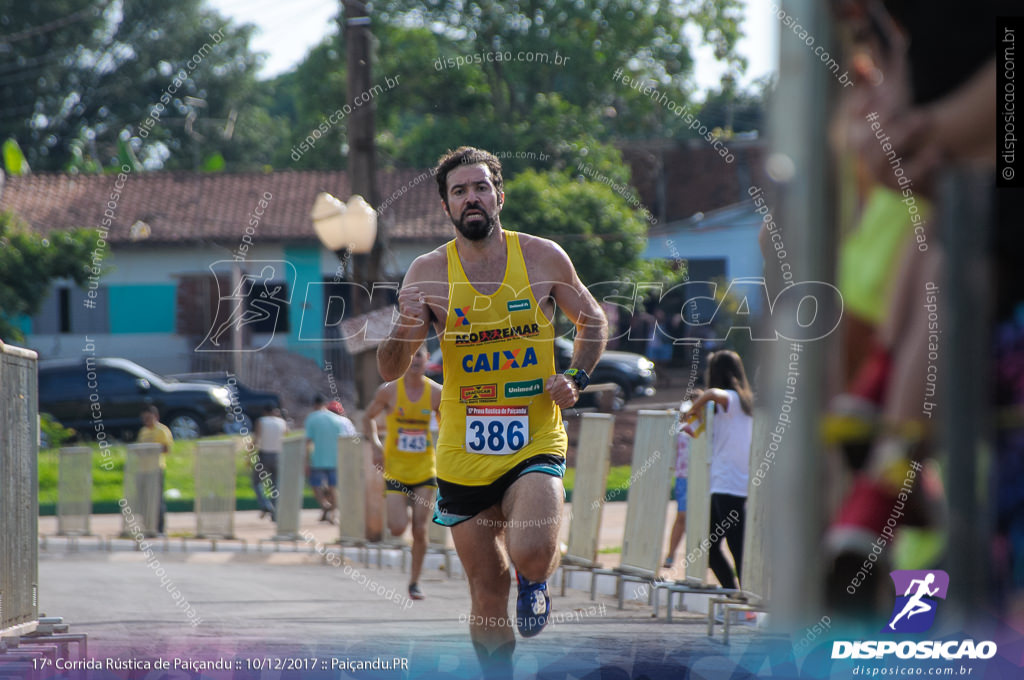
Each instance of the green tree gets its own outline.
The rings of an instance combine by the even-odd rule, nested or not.
[[[181,0],[171,3],[154,0],[50,0],[46,2],[15,2],[0,0],[0,97],[0,139],[17,138],[34,170],[91,169],[91,160],[108,166],[118,159],[118,141],[130,138],[140,158],[149,166],[192,167],[196,157],[221,153],[230,164],[266,163],[278,135],[268,134],[268,127],[250,107],[263,103],[254,76],[260,60],[248,47],[254,26],[237,26],[202,5],[202,0]],[[158,125],[146,136],[139,136],[139,127],[160,102],[165,107]],[[161,97],[183,68],[188,76],[163,103]]]
[[[628,199],[603,182],[578,179],[559,171],[540,172],[530,169],[521,173],[505,184],[506,202],[502,212],[502,225],[507,228],[553,239],[565,249],[585,285],[608,281],[663,280],[666,272],[662,266],[644,261],[640,256],[646,244],[647,225],[641,214],[632,208]]]
[[[50,285],[55,279],[68,278],[80,285],[84,285],[91,270],[91,254],[99,232],[93,229],[77,229],[65,231],[55,231],[44,237],[33,232],[10,212],[0,212],[0,337],[6,341],[22,341],[24,336],[15,324],[19,317],[34,315],[48,294]]]
[[[656,0],[644,3],[627,0],[581,0],[569,3],[552,0],[533,0],[508,3],[491,0],[433,0],[427,3],[404,0],[386,0],[375,4],[375,20],[389,25],[425,27],[446,38],[435,58],[450,59],[492,55],[459,70],[478,70],[484,75],[495,121],[530,121],[540,95],[555,93],[576,110],[602,116],[609,136],[646,136],[685,129],[679,118],[660,103],[614,78],[618,72],[650,84],[682,106],[688,102],[694,61],[686,28],[696,28],[703,42],[713,45],[716,57],[729,63],[732,69],[742,69],[746,63],[735,52],[743,6],[736,0]],[[512,56],[512,60],[498,59],[497,54]]]

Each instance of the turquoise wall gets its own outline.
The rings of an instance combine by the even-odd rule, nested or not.
[[[315,287],[307,300],[307,284],[314,282],[321,283],[323,279],[320,268],[320,246],[289,246],[284,249],[285,259],[295,268],[296,274],[295,288],[292,295],[292,302],[289,306],[289,326],[288,349],[299,354],[311,358],[322,366],[323,350],[323,341],[300,341],[299,337],[304,313],[307,317],[307,326],[315,319],[319,325],[324,315],[324,309],[322,289]]]
[[[110,326],[109,332],[113,334],[142,333],[175,333],[176,305],[176,284],[136,284],[134,285],[111,285],[107,287],[108,293]]]

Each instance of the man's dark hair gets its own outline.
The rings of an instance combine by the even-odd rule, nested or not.
[[[321,394],[316,394],[313,402],[315,406],[319,407],[326,404],[326,398]]]
[[[156,405],[150,404],[145,406],[141,409],[140,414],[151,413],[159,418],[159,411]]]
[[[453,151],[450,150],[439,159],[435,174],[439,192],[442,199],[447,207],[447,176],[451,170],[460,165],[467,165],[484,164],[490,171],[496,192],[500,194],[503,189],[502,169],[500,160],[492,154],[484,150],[468,146],[463,146]]]

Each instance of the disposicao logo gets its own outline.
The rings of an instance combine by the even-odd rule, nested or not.
[[[934,623],[938,599],[946,599],[949,583],[949,575],[943,570],[898,570],[890,573],[895,588],[896,600],[887,623],[880,632],[891,634],[921,633],[930,629]],[[898,641],[890,639],[886,640],[833,641],[832,659],[882,659],[891,654],[901,659],[990,659],[997,653],[997,646],[994,641],[954,640]]]
[[[888,625],[880,632],[889,633],[917,633],[926,631],[932,627],[936,613],[936,598],[945,599],[949,583],[949,575],[943,570],[900,570],[891,572],[890,576],[893,580],[896,591],[896,601]]]

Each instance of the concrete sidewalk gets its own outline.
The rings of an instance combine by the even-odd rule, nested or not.
[[[63,617],[75,633],[88,633],[90,657],[229,658],[241,660],[243,668],[263,657],[353,658],[371,656],[408,658],[410,674],[387,677],[412,677],[446,671],[449,677],[478,677],[479,671],[468,637],[469,593],[457,561],[450,576],[438,568],[444,563],[439,555],[428,555],[421,586],[428,599],[414,603],[405,596],[409,576],[398,568],[398,550],[385,551],[383,568],[364,566],[356,549],[346,549],[344,559],[328,565],[309,543],[256,551],[254,543],[273,534],[269,520],[259,520],[256,512],[241,512],[237,519],[238,535],[249,540],[249,551],[242,552],[239,544],[220,544],[216,553],[200,542],[190,542],[188,553],[172,538],[169,553],[157,548],[149,559],[128,541],[114,541],[112,551],[98,550],[98,541],[80,540],[76,551],[69,551],[65,539],[49,539],[47,549],[40,552],[40,612]],[[553,602],[553,620],[538,638],[517,640],[516,677],[530,678],[543,668],[575,663],[581,671],[603,667],[624,670],[632,677],[636,668],[649,663],[699,663],[726,676],[737,666],[730,656],[748,648],[754,631],[750,625],[735,627],[731,646],[722,645],[720,631],[713,639],[706,636],[706,598],[687,595],[688,611],[676,612],[673,624],[653,617],[646,600],[629,600],[620,612],[610,590],[611,576],[594,602],[589,599],[589,579],[578,574],[566,597],[560,597],[557,577],[549,584]],[[615,503],[605,509],[607,540],[621,543],[625,504]],[[336,539],[336,527],[317,522],[318,511],[304,511],[303,522],[324,545]],[[115,535],[120,527],[120,516],[94,516],[93,529],[98,534]],[[187,529],[191,517],[181,514],[168,516],[169,532]],[[55,530],[54,518],[40,518],[41,534]],[[514,585],[508,611],[514,616]]]

